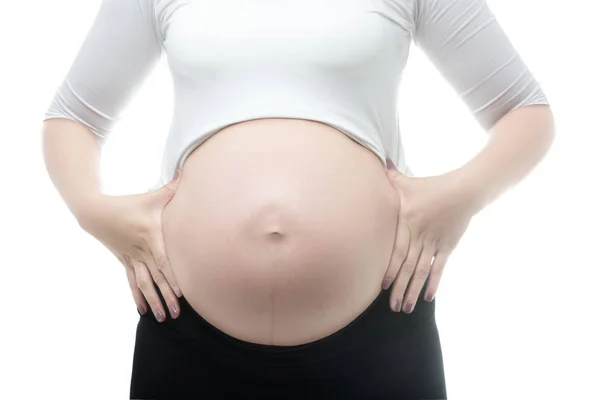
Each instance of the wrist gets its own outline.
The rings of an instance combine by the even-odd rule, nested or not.
[[[489,202],[490,197],[489,189],[486,185],[483,175],[481,171],[477,171],[468,164],[452,171],[448,173],[455,184],[458,195],[471,211],[473,215],[479,213]]]

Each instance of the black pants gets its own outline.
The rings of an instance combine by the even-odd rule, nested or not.
[[[330,336],[308,344],[292,346],[275,346],[250,343],[231,337],[208,323],[191,307],[184,297],[180,298],[181,310],[180,317],[174,320],[169,317],[162,323],[158,323],[150,311],[141,316],[137,327],[130,392],[130,399],[253,399],[272,398],[283,399],[344,398],[447,399],[442,353],[435,317],[435,300],[430,303],[423,300],[424,288],[412,314],[392,312],[389,305],[389,291],[382,291],[368,309],[348,325]]]

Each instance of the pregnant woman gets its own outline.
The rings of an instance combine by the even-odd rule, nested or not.
[[[129,397],[137,399],[216,398],[228,397],[446,399],[443,360],[435,318],[435,297],[446,261],[475,214],[530,171],[542,159],[553,139],[553,120],[543,91],[507,38],[484,0],[305,0],[301,1],[181,0],[104,0],[91,28],[45,115],[43,131],[44,154],[50,177],[83,229],[99,240],[123,264],[139,314]],[[412,41],[423,49],[491,137],[486,147],[463,167],[438,176],[416,178],[405,162],[396,113],[398,88]],[[173,120],[164,151],[161,176],[148,193],[112,197],[102,191],[98,167],[102,147],[123,111],[163,55],[167,57],[174,88]]]

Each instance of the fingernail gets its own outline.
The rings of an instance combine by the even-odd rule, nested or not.
[[[392,278],[388,278],[390,277],[384,279],[382,287],[385,290],[387,290],[390,286],[392,282]]]
[[[396,168],[393,162],[390,158],[386,158],[386,165],[387,169],[394,170],[396,170]]]
[[[393,310],[396,312],[400,312],[401,308],[401,302],[398,300],[396,300],[394,304]]]
[[[433,296],[431,295],[427,295],[426,294],[425,299],[427,302],[431,302],[433,300]]]
[[[138,307],[138,313],[141,315],[139,316],[143,316],[146,312],[146,309],[145,309],[142,307]]]
[[[405,308],[405,312],[409,314],[413,311],[414,307],[414,303],[407,303],[406,307]]]
[[[159,311],[155,311],[155,316],[158,321],[161,322],[164,320],[164,313],[162,311],[158,310]]]
[[[177,315],[177,311],[175,307],[173,306],[169,306],[169,310],[172,318],[175,318]]]
[[[174,291],[177,296],[180,297],[182,296],[182,293],[179,287],[177,286],[175,286]]]
[[[178,168],[175,173],[173,177],[173,180],[177,180],[179,178],[180,174],[180,169]]]

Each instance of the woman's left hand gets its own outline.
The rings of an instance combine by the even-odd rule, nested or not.
[[[398,193],[400,200],[400,210],[395,244],[382,286],[386,290],[393,283],[390,298],[390,305],[393,310],[398,312],[402,309],[406,313],[412,312],[428,275],[429,281],[425,294],[426,301],[432,301],[437,291],[446,262],[466,230],[477,209],[467,187],[458,180],[454,172],[428,177],[407,177],[392,167],[385,173]]]

